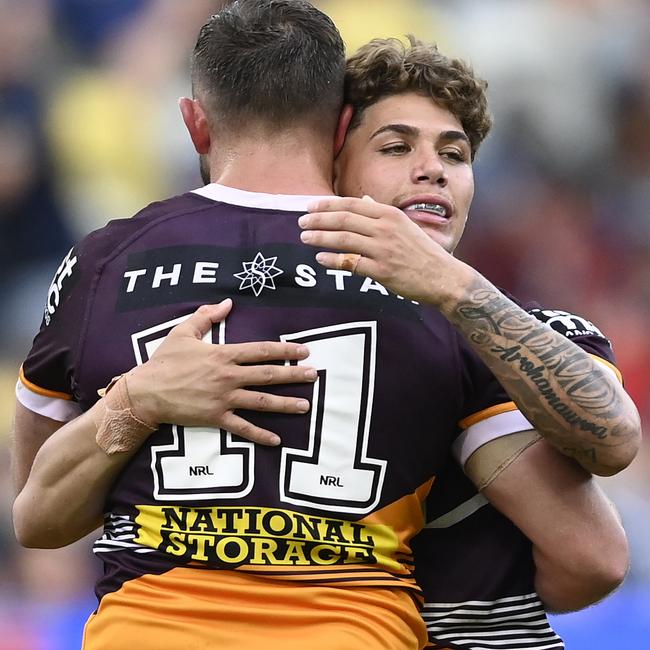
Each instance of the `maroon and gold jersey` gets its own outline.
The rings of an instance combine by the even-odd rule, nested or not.
[[[531,427],[466,342],[440,313],[391,293],[375,281],[320,267],[314,260],[314,250],[300,242],[297,220],[313,197],[261,195],[210,184],[203,189],[151,205],[131,219],[116,221],[91,234],[64,259],[50,287],[43,323],[22,369],[17,398],[31,410],[64,422],[90,407],[111,378],[148,359],[169,331],[202,304],[234,299],[231,316],[206,336],[206,345],[266,340],[300,341],[311,349],[306,363],[319,369],[317,384],[273,388],[273,392],[306,396],[313,406],[306,416],[246,412],[252,422],[281,434],[283,445],[276,448],[256,446],[224,430],[164,425],[150,437],[117,478],[105,503],[105,532],[94,548],[106,567],[96,590],[100,599],[140,576],[162,575],[179,567],[219,570],[251,578],[323,586],[405,589],[417,597],[410,540],[424,525],[422,505],[465,420],[478,421],[496,437]],[[219,581],[219,571],[211,571],[210,581]]]
[[[541,650],[561,650],[565,645],[549,624],[544,607],[535,591],[535,570],[530,542],[513,523],[494,508],[463,473],[459,461],[461,454],[466,458],[477,446],[488,441],[477,436],[471,449],[465,449],[460,437],[454,445],[454,455],[439,473],[426,502],[427,522],[424,530],[415,537],[412,543],[416,565],[415,576],[424,593],[425,603],[422,611],[431,641],[457,648],[476,650],[521,650],[525,648]],[[593,324],[580,317],[565,312],[524,305],[537,318],[576,343],[620,377],[614,365],[613,353],[609,342]]]

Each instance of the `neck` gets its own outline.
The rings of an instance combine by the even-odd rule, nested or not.
[[[333,195],[332,185],[333,169],[333,144],[305,129],[296,129],[288,133],[275,134],[261,133],[251,134],[226,142],[221,139],[215,139],[209,158],[211,180],[216,183],[247,191],[274,194],[303,195]]]

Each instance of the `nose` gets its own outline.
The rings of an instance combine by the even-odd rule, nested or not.
[[[440,187],[444,187],[448,184],[448,179],[445,168],[439,156],[434,152],[427,152],[418,159],[412,170],[412,181],[421,184],[434,184]]]

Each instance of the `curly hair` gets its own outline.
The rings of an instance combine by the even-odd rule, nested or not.
[[[345,83],[345,103],[352,105],[355,112],[350,128],[355,128],[360,124],[364,111],[373,104],[387,97],[407,92],[415,92],[431,98],[435,103],[449,111],[459,120],[470,141],[473,158],[492,125],[492,119],[488,109],[487,94],[487,82],[477,77],[469,65],[459,59],[451,59],[440,53],[435,45],[425,44],[409,34],[407,46],[397,38],[374,39],[362,47],[347,61]]]

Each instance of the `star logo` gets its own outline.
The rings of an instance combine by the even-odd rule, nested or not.
[[[274,278],[282,274],[284,272],[276,266],[277,257],[265,258],[259,251],[252,262],[243,262],[244,271],[233,275],[241,281],[239,288],[240,290],[251,289],[257,298],[265,288],[276,289]]]

